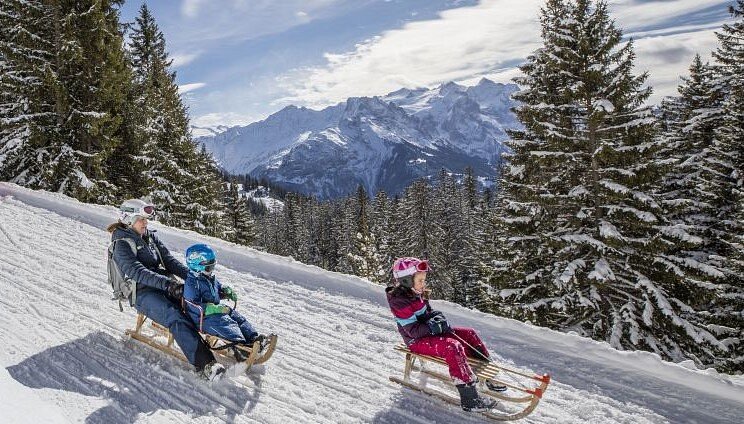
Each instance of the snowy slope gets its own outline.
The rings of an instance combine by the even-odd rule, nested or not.
[[[134,322],[134,311],[119,312],[105,284],[104,253],[109,237],[103,228],[117,216],[114,208],[88,205],[57,195],[31,191],[0,182],[0,338],[6,346],[0,350],[0,414],[3,422],[135,422],[340,423],[475,423],[483,420],[391,384],[387,376],[402,372],[403,358],[391,349],[399,339],[385,302],[382,288],[355,277],[329,272],[282,258],[155,224],[161,238],[176,253],[195,241],[207,241],[217,248],[221,264],[216,270],[222,281],[237,288],[241,300],[238,306],[260,329],[278,332],[281,338],[275,356],[264,366],[253,370],[243,386],[229,380],[211,386],[198,380],[183,364],[121,336]],[[475,326],[501,361],[528,370],[551,372],[555,379],[535,413],[522,422],[556,423],[739,422],[744,412],[744,387],[734,378],[663,362],[650,353],[618,352],[601,343],[471,311],[445,302],[435,302],[455,324]]]

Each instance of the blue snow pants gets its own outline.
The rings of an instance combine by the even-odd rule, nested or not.
[[[247,320],[240,314],[233,310],[229,314],[219,315],[210,315],[204,318],[202,326],[202,331],[209,334],[214,335],[233,342],[237,342],[243,344],[248,344],[252,343],[258,334]]]
[[[191,319],[182,312],[179,304],[168,297],[165,292],[158,290],[140,290],[137,294],[135,308],[153,321],[169,329],[176,342],[190,363],[200,370],[206,365],[214,360],[214,356],[210,349],[205,344],[199,335],[196,326],[192,323]]]

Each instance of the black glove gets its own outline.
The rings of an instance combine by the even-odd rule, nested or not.
[[[437,335],[447,333],[451,331],[451,329],[445,317],[441,314],[440,314],[433,317],[426,322],[430,330],[432,335]]]
[[[419,322],[426,323],[432,318],[436,316],[440,316],[444,317],[443,313],[439,311],[434,310],[429,312],[419,315],[421,316],[417,316],[417,319]]]
[[[180,299],[183,297],[184,289],[184,284],[172,278],[171,278],[166,286],[166,291],[169,296],[175,299]]]

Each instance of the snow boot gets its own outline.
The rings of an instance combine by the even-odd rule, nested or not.
[[[464,411],[471,412],[469,411],[480,412],[487,411],[496,406],[497,402],[493,400],[481,398],[477,392],[476,383],[473,382],[468,384],[458,384],[456,386],[460,395],[461,406]]]
[[[497,383],[496,382],[489,379],[486,379],[484,382],[488,390],[496,392],[503,392],[507,390],[507,386]]]
[[[260,344],[259,349],[259,353],[263,352],[268,345],[270,344],[272,335],[268,335],[260,334],[251,342],[250,343],[251,345],[257,341],[259,341]]]
[[[236,361],[241,362],[245,361],[249,356],[248,352],[237,347],[238,346],[234,346],[231,348],[233,356],[236,360]]]
[[[200,377],[208,381],[216,381],[223,377],[227,369],[221,364],[215,361],[212,361],[203,368],[200,372]]]

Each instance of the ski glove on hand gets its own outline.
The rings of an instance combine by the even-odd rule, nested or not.
[[[444,319],[444,316],[442,312],[434,310],[423,314],[422,314],[416,318],[419,322],[426,323],[432,318],[436,316],[440,316]]]
[[[169,296],[175,299],[179,299],[183,297],[184,289],[184,284],[179,282],[172,278],[166,285],[166,291]]]
[[[432,335],[438,335],[450,332],[451,329],[444,316],[440,314],[433,317],[428,320],[427,323]]]
[[[228,306],[224,305],[217,304],[213,304],[209,303],[204,309],[204,315],[206,316],[218,314],[226,314],[230,312],[230,308]]]
[[[231,287],[223,286],[220,295],[221,298],[225,299],[229,299],[233,301],[237,301],[237,294]]]

